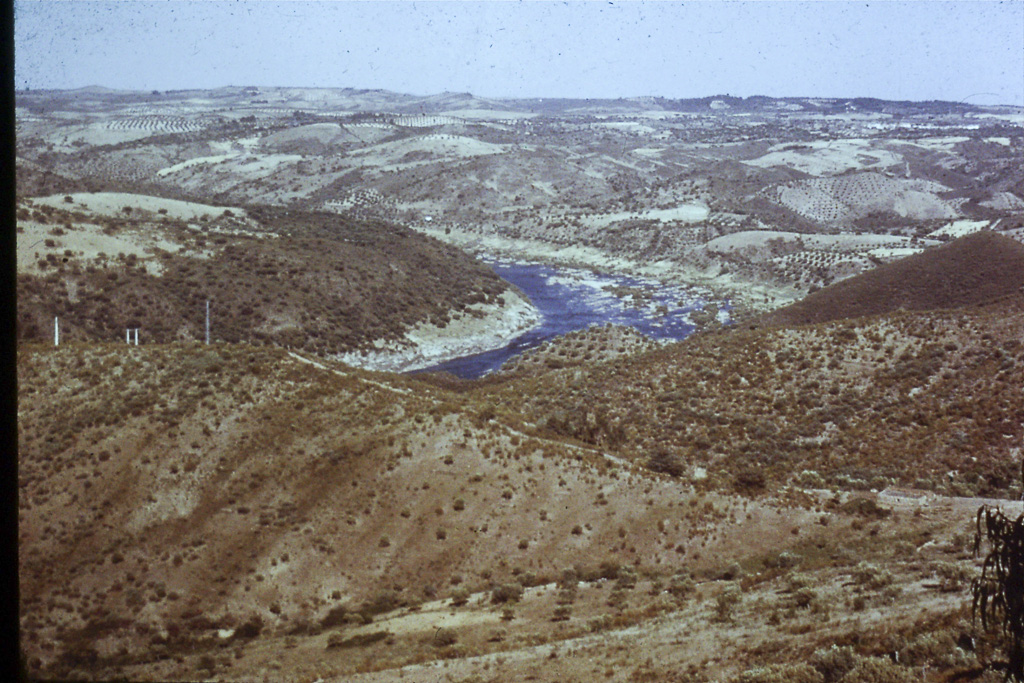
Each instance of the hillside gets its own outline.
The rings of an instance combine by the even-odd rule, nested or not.
[[[540,435],[515,417],[514,405],[496,406],[470,392],[452,393],[420,381],[313,362],[280,349],[192,344],[125,346],[72,343],[58,347],[23,344],[17,358],[20,388],[19,549],[23,645],[32,674],[61,679],[183,680],[199,678],[317,680],[396,680],[451,666],[450,680],[562,680],[568,676],[615,681],[666,680],[689,671],[690,680],[733,679],[756,665],[791,666],[833,645],[848,647],[847,661],[873,663],[887,648],[900,649],[908,666],[971,667],[979,660],[954,645],[968,627],[957,590],[970,571],[967,539],[973,501],[927,504],[890,497],[822,491],[819,479],[753,498],[630,465],[599,450]],[[702,633],[680,648],[680,633]]]
[[[497,316],[518,295],[487,268],[466,255],[431,238],[384,221],[256,207],[244,210],[115,193],[78,194],[24,202],[19,212],[18,339],[28,341],[51,337],[54,316],[60,317],[65,340],[123,340],[125,328],[139,328],[144,343],[204,338],[205,301],[212,301],[212,333],[214,340],[277,344],[331,355],[377,347],[387,341],[401,348],[407,332],[418,324],[432,323],[442,328],[459,316]]]
[[[800,301],[764,316],[762,321],[769,324],[800,325],[878,314],[896,310],[928,310],[976,305],[1021,292],[1024,287],[1024,244],[990,231],[982,231],[955,240],[945,245],[870,270],[810,294]]]
[[[653,352],[479,388],[480,399],[511,408],[546,433],[611,450],[629,461],[673,471],[698,484],[747,492],[767,491],[808,478],[832,486],[879,489],[891,484],[972,495],[1017,495],[1022,428],[1019,386],[1024,382],[1024,350],[1018,333],[1024,321],[1024,296],[1020,293],[989,306],[916,313],[905,312],[791,328],[772,327],[702,334]]]

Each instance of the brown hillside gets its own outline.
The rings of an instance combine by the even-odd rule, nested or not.
[[[900,649],[912,664],[948,671],[950,662],[910,649],[917,635],[955,637],[962,596],[923,590],[934,574],[957,576],[971,561],[961,530],[970,524],[972,506],[893,513],[891,499],[818,490],[823,482],[803,472],[798,486],[751,498],[700,489],[729,483],[720,464],[696,491],[689,477],[663,476],[537,433],[517,420],[522,395],[505,406],[469,392],[455,395],[410,378],[311,364],[273,347],[186,344],[133,346],[72,343],[58,347],[23,345],[19,354],[19,569],[22,643],[30,672],[43,678],[85,680],[434,680],[435,666],[453,667],[452,680],[537,681],[740,680],[734,674],[766,662],[804,661],[809,653],[839,643],[855,647],[848,660]],[[638,365],[630,392],[640,394],[665,376]],[[563,402],[597,396],[578,382]],[[706,397],[695,412],[717,412],[722,407]],[[723,591],[741,594],[721,616]],[[739,461],[746,451],[728,442],[728,456]],[[597,430],[606,414],[589,402]],[[663,420],[663,409],[630,399]],[[967,365],[992,363],[985,353]],[[881,467],[864,457],[864,472]],[[954,405],[958,415],[976,404]],[[788,371],[796,360],[778,359]]]
[[[59,348],[24,345],[19,355],[20,412],[19,531],[22,627],[33,672],[64,679],[84,670],[99,678],[194,680],[203,655],[215,657],[223,671],[237,680],[253,680],[254,669],[229,654],[267,659],[256,636],[276,638],[273,657],[286,656],[313,681],[310,656],[338,674],[365,665],[361,653],[324,651],[331,636],[349,636],[381,613],[451,595],[457,587],[477,592],[514,581],[530,585],[553,581],[569,566],[614,577],[619,564],[643,565],[653,575],[672,576],[684,555],[690,570],[720,571],[724,556],[742,546],[730,535],[714,536],[742,512],[733,500],[696,494],[682,480],[636,475],[596,451],[532,437],[480,413],[476,405],[409,379],[304,363],[279,348],[191,344],[142,346],[69,344]],[[817,517],[811,510],[793,510],[784,529],[760,503],[741,509],[762,542],[790,545],[789,525]],[[281,654],[280,640],[302,638],[304,656]],[[415,650],[385,654],[392,661],[415,656]],[[549,624],[551,606],[537,620]],[[499,626],[497,607],[487,620]],[[162,664],[171,669],[131,669]]]
[[[205,300],[212,300],[213,339],[227,342],[275,343],[323,353],[338,353],[365,347],[378,338],[398,339],[407,328],[421,321],[447,322],[450,314],[475,303],[494,303],[507,287],[492,271],[456,249],[405,228],[382,221],[364,221],[340,216],[261,208],[249,212],[266,232],[245,234],[233,228],[231,216],[218,219],[200,231],[178,222],[141,218],[108,219],[100,237],[169,241],[179,248],[174,251],[153,248],[151,253],[85,258],[69,247],[85,230],[69,212],[34,213],[37,219],[57,224],[35,248],[39,257],[35,272],[18,274],[18,338],[27,341],[49,336],[54,316],[60,316],[66,340],[118,340],[127,328],[140,327],[143,340],[156,343],[204,338]]]
[[[732,487],[744,491],[768,491],[785,482],[798,480],[803,469],[817,473],[811,478],[840,487],[883,488],[890,482],[941,491],[1007,495],[1019,484],[1019,448],[1024,437],[1020,391],[1024,378],[1024,349],[1018,334],[1024,319],[1024,297],[1019,294],[986,307],[907,312],[793,328],[765,328],[699,335],[650,353],[479,388],[496,405],[516,405],[521,416],[550,433],[610,449],[621,457],[703,480],[707,485]]]
[[[1024,285],[1024,245],[1012,239],[991,231],[982,231],[958,239],[950,243],[872,270],[822,289],[793,304],[766,315],[761,320],[769,324],[800,325],[878,314],[900,309],[911,310],[930,310],[966,306],[988,302],[1005,295],[1019,292]]]

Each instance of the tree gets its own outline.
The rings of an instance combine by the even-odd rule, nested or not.
[[[989,549],[984,561],[981,576],[972,581],[972,614],[976,619],[979,615],[984,629],[999,626],[1005,639],[1004,649],[1008,661],[992,663],[993,668],[1006,670],[1005,680],[1024,681],[1024,513],[1013,521],[997,508],[982,506],[978,511],[974,550],[975,557],[979,555],[983,541],[988,541]]]

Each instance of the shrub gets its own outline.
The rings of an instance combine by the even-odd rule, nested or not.
[[[840,680],[840,683],[916,683],[919,679],[912,670],[898,665],[887,659],[872,657],[864,657]]]
[[[451,599],[451,604],[454,606],[462,606],[468,603],[470,593],[466,588],[460,587],[453,591]]]
[[[617,573],[616,584],[616,589],[630,589],[634,588],[637,582],[637,575],[635,569],[630,566],[622,566]]]
[[[816,471],[812,470],[803,470],[796,478],[796,483],[803,488],[822,489],[826,487],[825,479]]]
[[[382,590],[365,603],[360,610],[361,615],[375,615],[389,612],[400,606],[400,599],[396,592],[389,590]]]
[[[432,643],[438,647],[447,647],[453,645],[457,642],[457,634],[453,629],[445,627],[441,627],[436,630]]]
[[[491,593],[491,599],[493,603],[500,604],[510,602],[518,602],[521,598],[523,594],[523,587],[519,584],[513,582],[508,584],[502,584],[494,588]]]
[[[922,633],[900,651],[900,661],[910,666],[918,666],[926,664],[938,665],[947,668],[951,668],[965,665],[968,659],[966,654],[957,644],[951,633],[947,630],[942,631]]]
[[[335,634],[329,637],[326,647],[329,649],[340,648],[352,648],[363,647],[378,642],[387,638],[392,635],[389,631],[377,631],[375,632],[354,635],[350,638],[346,638],[341,634]]]
[[[682,600],[688,597],[693,592],[695,584],[693,580],[687,572],[681,572],[673,576],[669,581],[668,592],[677,600]]]
[[[830,648],[816,650],[811,658],[811,664],[823,677],[825,683],[838,683],[848,672],[854,668],[860,658],[850,646],[839,647],[833,644]]]
[[[776,664],[748,669],[732,680],[736,683],[823,683],[823,676],[812,667],[804,662],[797,664]]]
[[[734,613],[736,608],[742,600],[742,594],[737,586],[730,586],[717,595],[715,599],[715,616],[717,621],[724,622],[729,622],[733,621]]]
[[[941,562],[936,567],[935,572],[940,581],[940,590],[947,592],[955,592],[961,590],[968,581],[970,577],[970,572],[966,567],[952,562]]]
[[[890,572],[871,563],[861,561],[854,569],[851,576],[858,585],[871,590],[878,590],[886,587],[892,584],[894,579]]]
[[[685,465],[678,455],[664,449],[661,449],[650,457],[647,463],[647,467],[652,471],[665,474],[674,477],[681,477],[686,471]]]
[[[322,629],[326,629],[344,625],[346,622],[348,614],[348,610],[346,606],[337,606],[330,609],[321,620],[320,625]]]
[[[802,557],[799,555],[789,551],[783,551],[773,560],[768,563],[771,565],[780,568],[785,569],[794,567],[802,562]]]
[[[743,494],[753,495],[763,491],[766,485],[767,481],[763,471],[756,466],[744,466],[737,471],[734,477],[734,487],[737,492]]]
[[[250,619],[240,626],[235,631],[235,636],[239,638],[253,638],[259,635],[263,627],[263,619],[258,615],[253,615]]]
[[[741,577],[743,573],[742,567],[737,563],[733,561],[722,573],[721,578],[728,581],[735,580]]]
[[[798,590],[793,593],[793,600],[796,607],[801,608],[809,608],[817,599],[817,592],[807,586]]]

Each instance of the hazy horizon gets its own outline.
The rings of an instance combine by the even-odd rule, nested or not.
[[[419,95],[464,91],[483,98],[539,98],[610,99],[645,96],[678,99],[717,95],[789,97],[860,97],[912,101],[935,100],[981,104],[1024,105],[1024,3],[942,1],[846,2],[394,2],[379,0],[336,2],[191,2],[83,0],[76,2],[21,0],[15,3],[15,80],[18,90],[76,89],[95,85],[120,90],[159,91],[244,86],[372,89]]]

